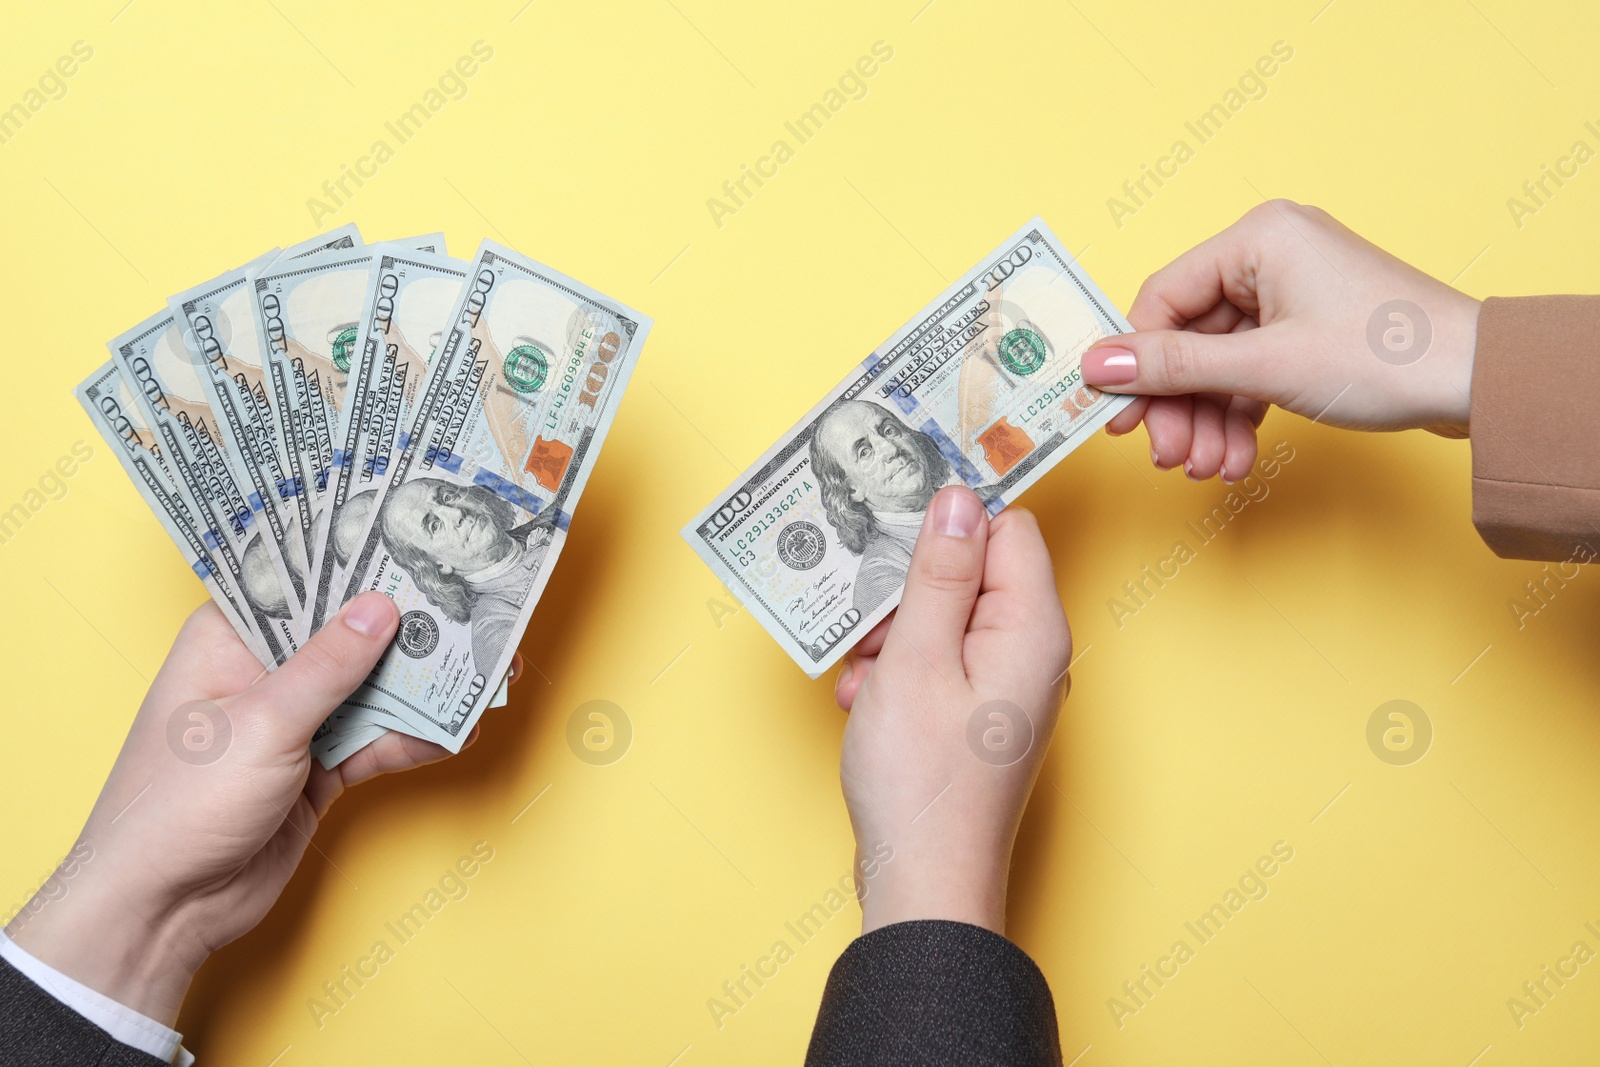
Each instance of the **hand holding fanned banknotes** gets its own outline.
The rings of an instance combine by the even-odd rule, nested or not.
[[[348,600],[369,589],[393,598],[402,616],[394,642],[364,683],[315,735],[313,753],[330,768],[391,729],[459,750],[483,710],[501,703],[515,650],[566,540],[568,526],[651,325],[649,318],[511,250],[485,240],[471,263],[445,256],[442,234],[369,245],[351,225],[289,249],[273,251],[171,298],[166,309],[108,343],[113,358],[76,389],[77,396],[147,503],[247,647],[269,670],[281,664]]]

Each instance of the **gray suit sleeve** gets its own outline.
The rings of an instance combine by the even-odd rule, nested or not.
[[[102,1067],[170,1067],[163,1060],[123,1044],[55,998],[6,961],[0,959],[0,1064],[22,1067],[82,1067],[87,1064]]]
[[[830,973],[805,1063],[810,1067],[844,1067],[848,1065],[1047,1065],[1059,1067],[1062,1062],[1053,999],[1041,970],[1022,950],[1002,936],[976,926],[955,922],[927,920],[893,924],[856,939],[845,951]]]

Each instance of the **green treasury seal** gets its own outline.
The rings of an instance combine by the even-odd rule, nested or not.
[[[507,383],[517,392],[530,393],[538,390],[546,380],[548,364],[545,354],[532,344],[522,344],[511,349],[504,359],[504,373]]]
[[[335,335],[332,340],[332,357],[335,365],[339,371],[347,373],[351,369],[353,351],[356,344],[358,330],[356,323],[348,323],[334,328]]]
[[[1041,337],[1033,331],[1025,328],[1017,328],[1006,333],[999,342],[998,353],[1005,366],[1014,373],[1025,376],[1033,373],[1045,364],[1047,353],[1046,347]]]

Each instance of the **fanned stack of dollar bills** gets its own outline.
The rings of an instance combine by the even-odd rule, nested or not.
[[[163,526],[244,642],[269,670],[282,663],[349,599],[377,589],[395,600],[402,616],[396,640],[364,684],[318,731],[312,752],[330,768],[391,729],[459,750],[482,711],[503,702],[512,657],[566,538],[571,515],[596,459],[651,324],[648,317],[489,240],[470,263],[446,256],[442,234],[369,245],[349,226],[285,250],[275,250],[169,299],[167,308],[108,343],[113,358],[75,390],[84,407]]]

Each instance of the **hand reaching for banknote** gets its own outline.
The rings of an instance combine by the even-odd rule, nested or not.
[[[1084,354],[1083,371],[1086,382],[1106,392],[1143,395],[1108,422],[1108,432],[1120,435],[1145,422],[1157,467],[1183,466],[1191,478],[1237,480],[1249,472],[1256,456],[1256,430],[1270,403],[1330,425],[1365,430],[1428,428],[1452,437],[1467,436],[1478,302],[1368,243],[1319,209],[1274,200],[1253,209],[1234,225],[1183,255],[1145,281],[1127,316],[1136,333],[1103,339]]]
[[[392,731],[330,771],[312,761],[307,744],[322,720],[364,680],[395,634],[399,614],[389,598],[371,591],[355,598],[277,671],[267,675],[217,607],[210,602],[189,616],[141,707],[74,852],[93,857],[77,866],[67,894],[38,908],[24,908],[7,932],[28,952],[93,989],[163,1024],[172,1025],[192,977],[210,953],[252,929],[268,911],[295,870],[321,817],[344,789],[373,776],[433,762],[449,754],[446,748]]]
[[[1046,547],[1031,514],[1012,507],[990,522],[977,496],[965,488],[945,488],[934,498],[917,538],[900,607],[862,640],[841,673],[835,696],[848,712],[840,773],[857,843],[858,868],[863,874],[863,932],[915,918],[962,921],[1003,933],[1010,850],[1050,739],[1065,687],[1071,640]]]

